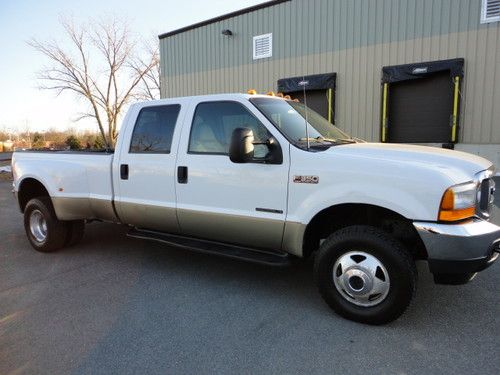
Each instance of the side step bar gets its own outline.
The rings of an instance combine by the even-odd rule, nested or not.
[[[212,254],[246,261],[256,263],[275,266],[286,266],[290,265],[289,255],[285,253],[255,249],[234,245],[214,241],[198,239],[148,230],[133,228],[127,234],[127,236],[140,239],[144,239],[158,241],[173,246],[187,249],[198,252]]]

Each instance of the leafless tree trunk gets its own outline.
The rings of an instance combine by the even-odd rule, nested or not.
[[[138,51],[137,44],[127,29],[126,23],[114,19],[109,21],[92,22],[89,27],[75,25],[72,21],[62,20],[61,23],[69,40],[69,47],[64,48],[58,43],[54,41],[43,42],[33,39],[28,43],[50,60],[51,65],[41,70],[38,77],[42,82],[41,88],[55,90],[58,95],[66,90],[86,99],[89,105],[89,111],[80,115],[78,119],[91,117],[96,120],[100,132],[108,147],[114,147],[117,136],[117,121],[124,107],[133,98],[141,97],[151,99],[157,98],[159,91],[159,81],[158,77],[159,61],[157,48],[149,47],[142,57]]]

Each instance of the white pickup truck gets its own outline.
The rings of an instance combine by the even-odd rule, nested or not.
[[[492,264],[499,255],[500,229],[488,221],[494,193],[493,166],[489,161],[471,154],[442,149],[409,145],[368,143],[351,137],[299,102],[271,96],[240,94],[226,94],[159,100],[132,105],[124,120],[114,152],[15,152],[12,161],[15,193],[21,209],[28,238],[35,250],[47,252],[77,243],[83,236],[85,223],[93,219],[130,225],[130,236],[161,241],[171,245],[272,265],[286,265],[293,259],[314,256],[314,276],[322,297],[339,314],[349,319],[372,324],[381,324],[394,320],[405,311],[415,292],[417,274],[415,260],[426,260],[437,283],[459,284],[469,281],[474,274]]]

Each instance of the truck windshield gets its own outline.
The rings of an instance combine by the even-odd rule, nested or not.
[[[307,107],[307,133],[306,130],[306,108],[302,103],[293,101],[269,98],[256,97],[250,99],[250,102],[258,108],[278,129],[283,134],[293,143],[301,148],[306,148],[308,137],[311,148],[324,148],[339,144],[353,143],[357,142],[347,134],[331,124],[323,117],[313,110]]]

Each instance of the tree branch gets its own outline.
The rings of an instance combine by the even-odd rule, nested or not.
[[[79,114],[77,121],[86,118],[94,118],[104,139],[111,148],[116,140],[118,120],[125,105],[133,98],[140,97],[154,100],[160,87],[159,70],[159,57],[157,45],[147,48],[140,53],[136,47],[136,42],[131,36],[126,26],[129,22],[112,19],[107,21],[91,22],[89,27],[74,24],[72,20],[60,19],[69,47],[62,48],[56,41],[41,42],[33,38],[27,43],[47,58],[51,65],[41,69],[37,77],[40,82],[39,88],[54,90],[57,96],[64,92],[72,92],[75,96],[85,98],[90,110]]]

